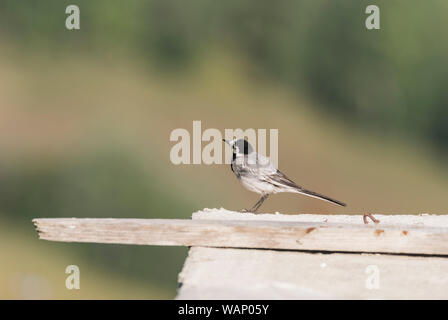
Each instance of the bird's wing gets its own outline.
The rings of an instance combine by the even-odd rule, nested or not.
[[[272,174],[267,177],[267,182],[283,187],[291,188],[297,191],[300,191],[305,189],[298,185],[290,179],[280,171],[276,169],[276,172]]]
[[[268,182],[272,183],[272,184],[280,186],[289,188],[293,190],[298,193],[299,193],[326,201],[342,206],[346,206],[346,204],[342,202],[329,197],[310,190],[308,190],[298,185],[287,177],[281,172],[277,170],[276,174],[268,176]]]

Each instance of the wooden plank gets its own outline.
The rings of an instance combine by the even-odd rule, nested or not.
[[[180,288],[176,299],[344,299],[448,299],[448,259],[443,257],[430,257],[398,255],[333,253],[329,254],[289,251],[267,250],[210,248],[192,247],[179,277]]]
[[[219,208],[210,209],[206,208],[192,214],[192,219],[197,220],[244,220],[302,222],[309,223],[313,222],[320,223],[329,223],[350,224],[358,227],[363,221],[362,215],[356,214],[345,215],[341,214],[336,215],[330,214],[291,214],[269,213],[260,213],[256,214],[250,213],[244,213],[227,210],[223,208]],[[386,227],[393,226],[398,228],[410,226],[417,227],[435,227],[448,228],[448,214],[434,214],[423,213],[419,214],[374,214],[374,216],[382,222],[377,227]]]
[[[448,227],[432,227],[408,225],[389,225],[385,224],[373,225],[364,225],[361,221],[357,224],[318,222],[283,221],[264,220],[261,218],[257,220],[219,220],[199,219],[189,220],[169,219],[69,219],[37,219],[33,220],[41,239],[56,241],[152,245],[219,247],[274,249],[354,252],[373,252],[415,254],[448,255]]]

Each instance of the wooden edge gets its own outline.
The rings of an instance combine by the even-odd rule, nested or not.
[[[448,229],[444,228],[405,226],[401,227],[394,226],[315,223],[280,221],[224,220],[150,219],[119,219],[59,218],[51,219],[32,219],[40,239],[53,241],[127,244],[173,246],[194,246],[296,250],[328,251],[333,252],[357,252],[444,255],[448,255]]]

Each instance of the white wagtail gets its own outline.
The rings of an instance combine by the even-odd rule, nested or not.
[[[298,185],[288,178],[273,165],[267,157],[257,153],[247,141],[242,139],[235,139],[230,141],[223,139],[231,147],[233,152],[231,164],[231,169],[244,187],[253,192],[261,194],[260,200],[249,210],[245,209],[241,211],[255,213],[270,194],[284,192],[297,193],[316,198],[342,206],[347,206],[342,202],[306,189]]]

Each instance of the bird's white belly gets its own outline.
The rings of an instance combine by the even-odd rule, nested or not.
[[[239,179],[243,186],[249,190],[260,194],[265,194],[276,193],[277,191],[275,186],[269,183],[261,181],[255,178],[241,177]]]

